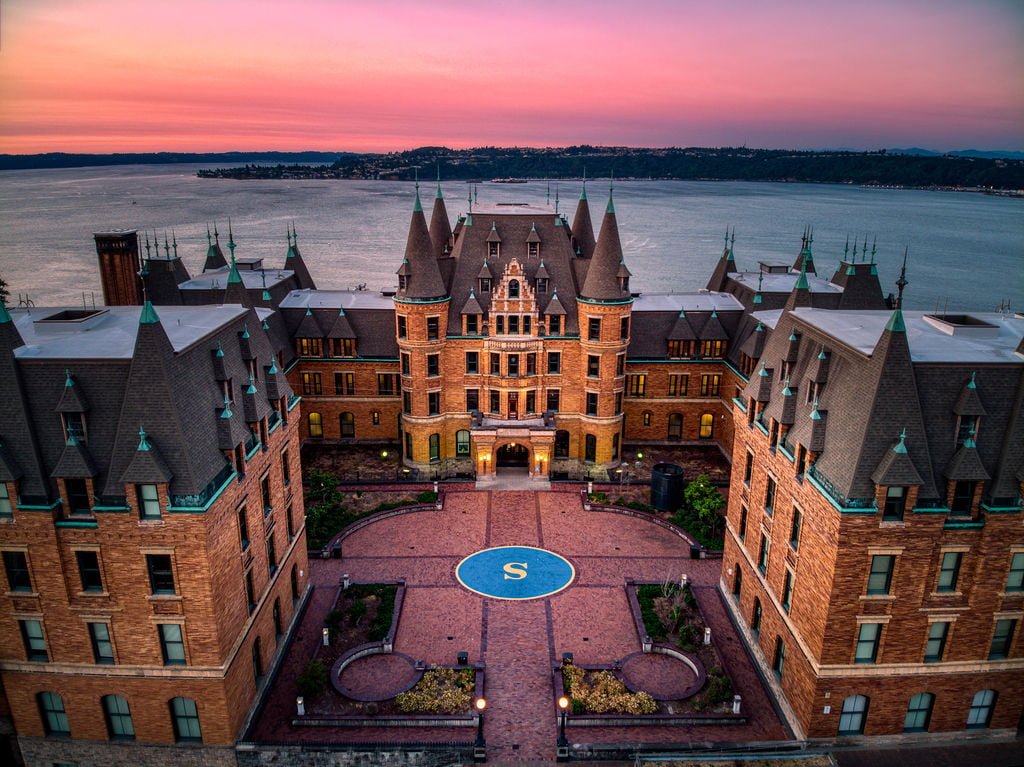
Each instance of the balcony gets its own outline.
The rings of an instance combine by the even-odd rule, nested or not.
[[[230,463],[226,463],[218,473],[199,493],[191,495],[171,495],[171,510],[204,510],[212,501],[234,474],[234,466]]]
[[[838,489],[813,463],[807,470],[807,475],[812,485],[822,493],[840,512],[865,513],[877,513],[877,506],[874,498],[849,498],[842,494]]]

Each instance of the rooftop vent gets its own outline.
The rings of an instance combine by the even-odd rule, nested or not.
[[[768,274],[786,274],[790,272],[790,267],[788,264],[776,263],[762,261],[759,262],[760,272]]]
[[[923,319],[939,331],[948,335],[979,338],[995,337],[999,332],[999,326],[971,315],[965,314],[933,314],[929,315],[923,315]]]
[[[107,313],[107,309],[65,309],[33,321],[38,331],[69,331],[88,330],[98,322]]]

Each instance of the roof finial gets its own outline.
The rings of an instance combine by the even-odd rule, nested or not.
[[[732,229],[732,233],[730,239],[730,251],[734,250],[735,234],[735,226],[733,225]]]
[[[583,169],[582,188],[580,199],[582,201],[587,200],[586,187],[586,183],[587,179],[586,174],[586,168],[585,165]]]
[[[473,191],[474,199],[474,203],[478,203],[478,185],[474,185],[474,193]]]
[[[214,223],[214,239],[215,243],[219,244],[219,234],[216,221]]]
[[[551,202],[551,187],[550,182],[547,183],[546,200],[546,205],[550,206]]]
[[[151,450],[151,446],[147,438],[147,434],[142,425],[140,425],[139,432],[140,441],[137,450],[142,452]]]
[[[906,432],[905,426],[901,432],[899,441],[897,445],[893,448],[893,452],[897,453],[906,454],[908,451],[905,444]]]
[[[229,216],[229,234],[228,247],[233,251],[235,247],[235,243],[233,241],[233,233],[231,219]]]
[[[559,210],[559,186],[560,185],[556,184],[555,201],[555,211],[557,216]]]
[[[207,231],[208,247],[212,245],[212,241],[210,229],[208,222],[206,227]]]
[[[418,172],[418,167],[415,171],[415,195],[414,212],[421,212],[422,208],[419,191]]]
[[[172,227],[172,243],[174,254],[175,259],[178,258],[176,238],[176,234],[174,229]]]
[[[903,261],[900,272],[900,275],[896,283],[898,289],[896,307],[897,309],[901,309],[902,307],[904,289],[910,284],[906,278],[906,267],[908,251],[908,245],[905,249]]]
[[[606,213],[615,213],[613,198],[614,186],[614,174],[612,171],[609,178],[609,198],[606,210]]]
[[[972,389],[976,389],[976,384],[975,379],[976,371],[972,371],[970,380],[967,385],[967,388]]]
[[[871,264],[875,263],[877,237],[876,235],[873,239],[871,254]]]
[[[292,232],[293,244],[297,246],[297,230],[293,219],[292,224]]]
[[[849,235],[847,234],[846,238],[846,242],[844,246],[844,259],[845,261],[849,251]]]
[[[167,237],[165,232],[164,240],[164,244],[165,256],[169,261],[170,258],[170,248]]]
[[[439,166],[439,159],[436,164],[437,172],[437,185],[435,197],[437,199],[443,199],[443,196],[441,188],[440,165]]]
[[[147,261],[150,257],[150,245],[148,231],[146,234],[145,248]]]

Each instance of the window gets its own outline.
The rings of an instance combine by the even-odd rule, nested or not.
[[[944,552],[942,558],[936,592],[945,593],[956,592],[959,574],[963,556],[962,552]]]
[[[428,442],[429,448],[429,458],[430,462],[435,462],[440,460],[440,438],[438,433],[434,433],[429,436]]]
[[[881,635],[881,623],[862,623],[859,628],[858,637],[856,642],[854,662],[858,664],[872,664],[876,662]]]
[[[721,375],[716,374],[714,375],[703,375],[701,381],[701,396],[706,397],[719,396]]]
[[[353,438],[356,436],[355,425],[355,418],[354,413],[347,411],[341,413],[339,417],[340,421],[340,434],[341,438]]]
[[[272,618],[274,629],[275,638],[279,638],[283,633],[280,608],[280,602],[279,598],[274,601],[272,612]]]
[[[255,593],[251,569],[245,571],[244,581],[247,603],[247,609],[250,614],[255,610]]]
[[[643,426],[650,426],[651,422],[652,414],[650,411],[644,411],[642,414],[642,422]]]
[[[273,577],[276,573],[278,567],[275,544],[272,532],[266,539],[266,546],[268,561],[268,568],[270,576]]]
[[[440,392],[434,391],[436,392],[428,392],[428,415],[438,415],[440,412]]]
[[[107,695],[102,698],[102,704],[106,721],[109,738],[113,740],[134,740],[135,732],[129,706],[127,699],[118,695]]]
[[[467,430],[460,430],[456,432],[456,456],[466,456],[470,455],[470,432]]]
[[[700,439],[708,439],[712,438],[714,429],[714,414],[706,413],[701,415],[700,419],[699,436]]]
[[[935,696],[929,693],[920,693],[910,698],[904,724],[903,732],[923,732],[927,731]]]
[[[296,338],[296,352],[298,356],[309,357],[317,357],[321,356],[322,343],[322,339],[316,338]]]
[[[508,334],[513,335],[519,335],[519,316],[515,315],[507,317],[507,322],[508,326],[507,328]]]
[[[262,505],[264,516],[269,515],[272,511],[272,498],[270,484],[269,472],[263,475],[260,482]]]
[[[504,334],[505,330],[504,328],[505,318],[502,314],[495,317],[495,326],[496,334],[500,335]]]
[[[497,258],[499,253],[499,242],[488,242],[488,257],[493,258]]]
[[[669,440],[678,441],[682,439],[683,425],[683,415],[679,413],[670,413],[668,420],[668,432],[667,437]]]
[[[406,352],[402,352],[400,356],[401,374],[404,375],[410,375],[411,367],[410,355]]]
[[[976,729],[987,728],[990,722],[996,698],[996,692],[992,690],[983,690],[977,692],[973,697],[966,723],[967,729]]]
[[[398,338],[407,338],[407,317],[404,315],[397,315],[397,334]]]
[[[308,430],[310,438],[322,438],[323,434],[322,417],[320,413],[316,412],[311,412],[308,416]]]
[[[241,550],[243,551],[247,550],[250,544],[247,519],[247,510],[245,504],[238,509],[237,515],[240,539]]]
[[[98,664],[113,664],[115,661],[112,643],[110,636],[110,628],[108,624],[103,622],[93,622],[88,624],[91,645],[93,650],[94,662]]]
[[[988,659],[1000,659],[1008,657],[1016,627],[1017,621],[1014,619],[1001,619],[996,621]]]
[[[566,458],[569,456],[570,436],[569,432],[564,430],[556,431],[554,447],[554,454],[556,458]]]
[[[490,355],[490,375],[500,375],[500,362],[501,358],[499,353],[492,352]]]
[[[263,674],[261,651],[261,642],[259,637],[256,637],[251,648],[251,654],[254,678],[258,686]]]
[[[630,321],[629,317],[622,317],[620,320],[620,340],[627,340],[629,337],[630,325]]]
[[[688,375],[680,375],[674,374],[669,376],[669,396],[679,397],[686,396],[688,389]]]
[[[971,481],[957,481],[954,486],[952,497],[950,504],[950,510],[952,514],[962,515],[966,515],[970,513],[972,509],[976,483]]]
[[[775,649],[773,659],[772,668],[778,678],[781,679],[784,670],[785,656],[785,645],[781,637],[777,636],[776,638]]]
[[[690,357],[692,354],[692,341],[668,340],[668,356],[672,358],[679,358]]]
[[[464,315],[465,323],[465,335],[479,335],[479,315],[470,314],[468,315]]]
[[[354,373],[350,372],[337,372],[334,374],[335,388],[335,394],[338,396],[351,396],[355,394],[354,377]]]
[[[626,354],[618,354],[616,357],[616,377],[621,377],[624,375],[624,371],[626,358]]]
[[[937,621],[930,624],[929,629],[924,656],[924,663],[942,662],[944,651],[948,636],[950,624],[948,621]]]
[[[762,616],[762,607],[759,598],[755,597],[750,625],[752,633],[756,636],[759,634]]]
[[[3,558],[9,590],[13,592],[32,592],[32,588],[29,570],[25,553],[20,551],[3,551]]]
[[[372,410],[371,413],[371,421],[372,425],[376,426],[380,425],[381,414],[379,410]]]
[[[627,377],[627,388],[628,396],[633,397],[644,397],[646,388],[646,374],[634,374]]]
[[[294,539],[295,531],[295,526],[293,516],[293,506],[290,502],[286,508],[285,514],[288,540],[290,542]]]
[[[0,481],[0,518],[11,518],[13,514],[11,499],[7,483]]]
[[[186,661],[185,649],[182,626],[178,624],[166,623],[168,624],[158,624],[159,637],[164,665],[184,665]]]
[[[104,592],[97,551],[76,551],[75,553],[82,589],[85,592]]]
[[[802,524],[802,513],[798,508],[794,507],[790,535],[790,545],[794,550],[798,550],[799,546],[799,541]]]
[[[302,375],[302,390],[304,395],[317,395],[322,394],[322,390],[321,373],[316,373],[304,372]]]
[[[169,702],[176,742],[201,742],[202,738],[201,734],[200,723],[196,702],[189,698],[176,697]]]
[[[67,504],[68,514],[72,516],[91,516],[91,509],[87,484],[85,479],[69,479],[64,479],[67,497]]]
[[[561,335],[562,325],[562,317],[557,315],[548,317],[549,328],[548,332],[549,336],[557,336]]]
[[[890,591],[895,561],[895,555],[873,555],[871,559],[867,588],[867,595],[888,595]]]
[[[290,484],[290,472],[289,459],[287,450],[282,450],[281,455],[281,469],[283,485],[287,488]]]
[[[586,415],[595,416],[598,414],[598,393],[594,392],[586,392]]]
[[[500,413],[500,391],[490,390],[489,397],[490,412],[495,413]]]
[[[734,577],[732,591],[733,596],[740,597],[742,588],[742,571],[740,568],[739,563],[736,563],[734,567]]]
[[[747,526],[748,510],[745,505],[741,505],[739,527],[738,534],[741,541],[745,540],[746,530]]]
[[[466,411],[471,412],[479,410],[479,389],[466,389]]]
[[[547,293],[548,283],[548,278],[536,278],[536,292],[542,294]],[[533,252],[529,255],[535,255]],[[531,246],[536,245],[534,242]]]
[[[411,402],[411,393],[408,391],[403,391],[402,396],[403,409],[403,413],[407,414],[411,414],[412,407]]]
[[[1017,552],[1012,555],[1010,567],[1005,588],[1005,592],[1017,592],[1024,591],[1024,552]]]
[[[536,413],[536,390],[528,390],[526,393],[526,405],[525,409],[526,413]]]
[[[758,570],[764,575],[767,569],[770,552],[770,538],[767,532],[762,530],[761,535],[758,559]]]
[[[161,509],[158,494],[157,486],[154,484],[142,484],[136,486],[136,495],[140,519],[145,520],[151,520],[160,519],[161,515]]]
[[[764,507],[766,515],[772,516],[777,486],[776,482],[772,477],[768,477],[765,496]]]
[[[147,567],[151,589],[151,593],[155,595],[176,593],[172,565],[171,554],[148,554],[146,557]]]
[[[485,293],[490,292],[491,278],[480,278],[480,292]]]
[[[784,585],[781,604],[785,612],[789,613],[791,610],[794,577],[792,572],[787,569],[785,574]]]
[[[509,354],[507,358],[507,375],[511,377],[517,377],[519,374],[519,354]]]
[[[476,351],[470,351],[465,353],[465,370],[467,374],[479,374],[479,353]]]
[[[440,372],[439,367],[439,354],[428,354],[426,358],[427,360],[427,373],[428,377],[434,377],[439,376]]]
[[[589,434],[585,434],[585,462],[596,462],[596,454],[597,440],[595,435]]]
[[[868,697],[861,695],[854,695],[846,698],[843,703],[838,728],[838,736],[844,736],[862,735],[864,731],[869,702]]]
[[[439,316],[427,317],[426,324],[427,322],[427,340],[438,340],[439,336]]]
[[[298,569],[297,564],[293,564],[290,577],[290,581],[293,605],[299,600],[299,592]]]
[[[537,357],[536,353],[529,353],[525,355],[526,363],[526,376],[533,376],[537,374],[537,370],[536,361]]]
[[[37,620],[20,620],[19,624],[26,653],[27,660],[44,662],[49,660],[43,629],[42,622]]]
[[[45,734],[49,736],[71,736],[70,727],[61,695],[51,692],[42,692],[36,695]]]
[[[904,515],[906,500],[906,487],[898,486],[891,486],[886,488],[886,498],[883,513],[883,520],[902,520]]]
[[[725,347],[724,341],[720,340],[705,340],[701,342],[701,356],[705,358],[722,358]]]
[[[619,460],[619,455],[620,435],[621,434],[617,433],[612,435],[612,460],[615,461]]]
[[[588,355],[587,360],[587,373],[588,377],[599,377],[600,373],[600,355]]]
[[[978,428],[980,424],[980,417],[976,416],[961,416],[959,419],[956,442],[957,447],[961,446],[968,438],[976,437]]]
[[[552,412],[556,412],[559,410],[560,402],[560,390],[556,389],[548,389],[546,396],[546,409]]]
[[[601,319],[598,317],[588,317],[588,340],[595,341],[599,341],[601,334]]]
[[[560,352],[548,352],[547,357],[547,370],[548,374],[560,374]]]
[[[66,440],[75,437],[82,443],[86,442],[86,434],[83,414],[79,412],[65,412],[62,416]]]

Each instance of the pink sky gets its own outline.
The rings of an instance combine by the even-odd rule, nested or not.
[[[555,146],[582,143],[648,146],[897,147],[1024,149],[1024,1],[932,0],[761,2],[738,0],[447,1],[437,0],[166,0],[5,0],[0,7],[0,153],[45,152],[288,150],[369,151],[405,149],[427,144]]]

